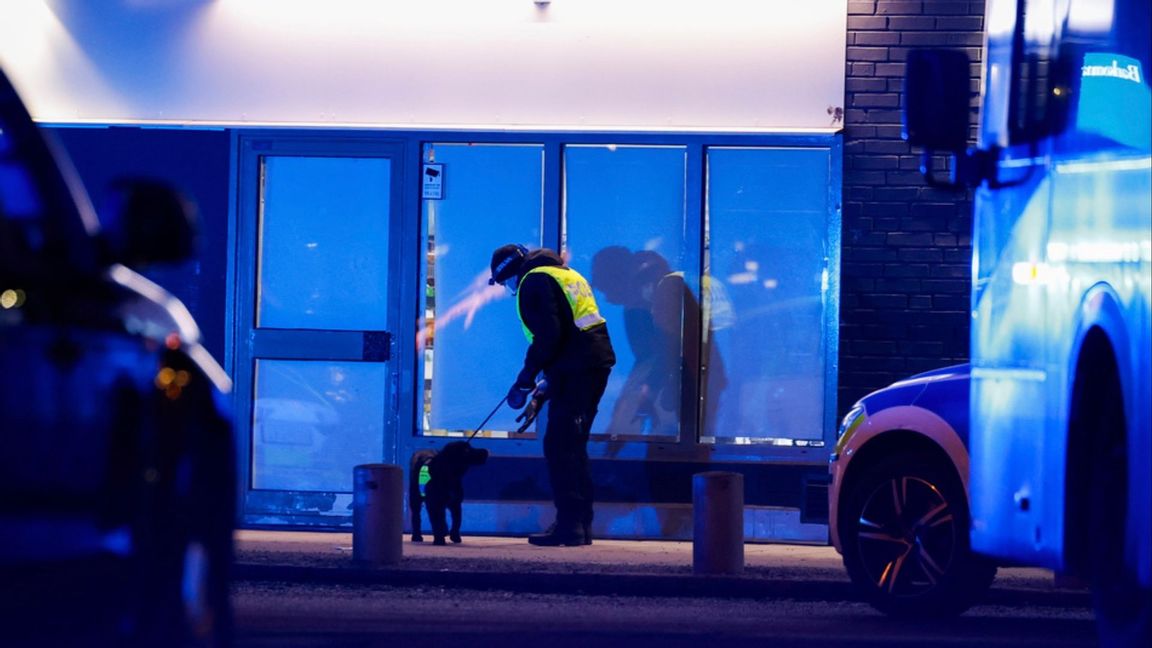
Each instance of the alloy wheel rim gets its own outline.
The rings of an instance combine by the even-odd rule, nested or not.
[[[858,550],[862,565],[874,587],[885,595],[892,597],[910,597],[921,596],[935,590],[950,568],[956,551],[957,537],[957,524],[951,503],[933,483],[918,477],[899,476],[880,483],[866,499],[858,521]]]

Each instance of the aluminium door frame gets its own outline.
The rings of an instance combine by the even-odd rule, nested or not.
[[[418,226],[404,222],[414,211],[408,202],[413,196],[406,186],[413,168],[407,139],[381,136],[356,131],[253,129],[232,131],[233,184],[231,188],[228,239],[228,284],[233,294],[227,301],[226,313],[228,334],[226,360],[234,379],[234,412],[236,420],[237,458],[240,473],[237,508],[241,523],[247,526],[299,521],[305,511],[315,510],[320,526],[325,516],[342,513],[349,495],[344,493],[263,489],[254,489],[252,463],[254,387],[256,352],[256,317],[260,227],[261,159],[266,156],[307,157],[386,158],[391,159],[389,243],[389,295],[386,317],[391,339],[382,361],[386,363],[388,390],[384,407],[382,463],[396,462],[403,399],[399,398],[399,386],[403,384],[402,367],[412,367],[414,355],[397,342],[396,330],[401,327],[401,304],[415,297],[403,294],[415,290],[414,268],[405,268],[402,251],[417,243]],[[323,333],[334,348],[353,349],[359,343],[356,332],[334,331]],[[291,354],[275,357],[289,359]]]

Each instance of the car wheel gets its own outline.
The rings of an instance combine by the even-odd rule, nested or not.
[[[143,644],[204,648],[215,648],[232,645],[232,614],[229,589],[229,573],[232,565],[235,492],[235,464],[230,426],[214,414],[205,382],[192,380],[178,399],[161,403],[167,407],[158,427],[165,431],[167,444],[158,449],[158,459],[141,524],[141,551],[139,557],[143,595],[141,620]],[[172,360],[169,366],[181,366]]]
[[[201,440],[200,455],[192,471],[197,476],[191,496],[190,507],[192,520],[191,533],[185,546],[182,585],[183,609],[191,646],[218,648],[232,645],[232,613],[230,595],[230,571],[233,558],[234,466],[230,435],[224,430],[207,430]]]
[[[217,648],[231,644],[231,609],[226,580],[226,565],[221,564],[224,552],[220,548],[210,549],[200,542],[193,541],[188,544],[185,550],[181,587],[181,597],[184,623],[187,630],[185,645],[206,648]]]
[[[909,453],[886,458],[870,466],[851,485],[841,509],[840,525],[844,563],[854,584],[875,608],[892,615],[940,616],[958,614],[970,607],[989,587],[996,571],[995,565],[971,552],[968,537],[969,515],[966,493],[951,467],[928,454]]]

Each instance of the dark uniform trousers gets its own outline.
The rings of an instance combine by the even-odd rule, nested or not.
[[[556,524],[559,530],[575,529],[592,522],[593,490],[587,448],[591,428],[610,373],[610,368],[597,368],[549,377],[550,397],[544,441],[544,453],[548,468],[557,513]]]

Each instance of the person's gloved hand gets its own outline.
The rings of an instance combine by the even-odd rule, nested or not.
[[[527,402],[528,397],[532,391],[532,387],[524,387],[520,385],[514,385],[507,394],[506,401],[510,408],[518,410],[524,407]]]

